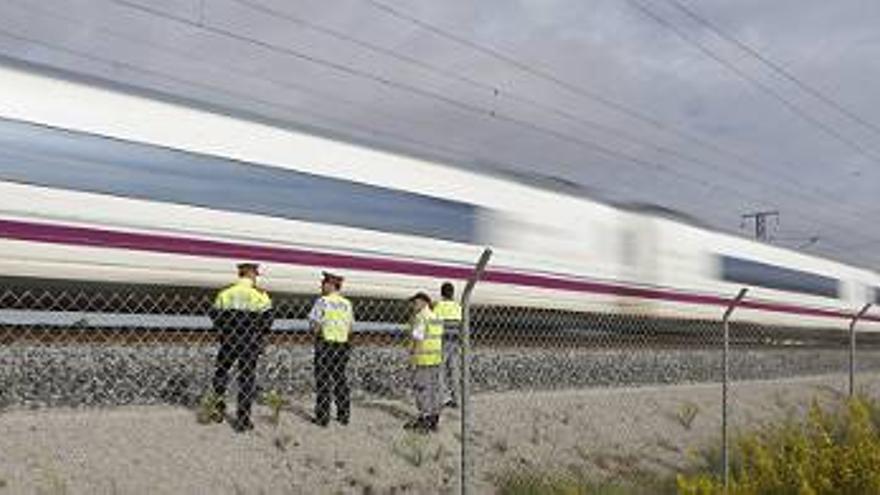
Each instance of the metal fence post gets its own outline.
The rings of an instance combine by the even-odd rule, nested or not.
[[[746,288],[742,288],[736,298],[730,302],[723,318],[723,371],[722,394],[722,455],[724,490],[724,494],[728,493],[729,485],[729,450],[728,427],[728,397],[729,375],[729,344],[730,340],[729,321],[734,311],[746,295],[749,289]]]
[[[855,372],[856,338],[856,326],[858,322],[867,312],[871,307],[873,303],[868,303],[852,318],[850,325],[850,341],[849,364],[849,397],[853,397],[855,388]]]
[[[470,298],[477,283],[482,276],[492,255],[492,249],[487,247],[483,252],[476,265],[473,273],[468,281],[461,298],[462,316],[460,335],[461,341],[459,357],[460,363],[461,428],[460,433],[461,440],[460,461],[460,494],[465,495],[468,491],[468,483],[470,478],[469,451],[469,420],[470,406],[469,402],[470,386],[470,370],[469,363],[470,341]]]

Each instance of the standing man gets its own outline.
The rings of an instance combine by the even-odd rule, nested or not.
[[[258,358],[263,349],[265,335],[271,327],[273,318],[271,300],[268,294],[256,286],[256,280],[259,275],[259,265],[255,263],[242,263],[237,266],[239,280],[218,293],[212,309],[209,313],[220,339],[220,347],[217,355],[213,386],[214,393],[217,398],[218,422],[225,416],[225,396],[229,370],[236,361],[238,365],[238,383],[239,387],[236,419],[232,423],[233,429],[238,432],[250,431],[254,426],[250,418],[252,405],[256,395],[255,378]]]
[[[454,299],[455,288],[451,282],[446,282],[441,285],[441,300],[435,304],[433,310],[436,317],[443,322],[444,327],[443,336],[443,343],[444,369],[443,374],[444,388],[449,398],[444,405],[451,408],[458,408],[457,399],[459,354],[460,346],[459,335],[462,317],[462,308]]]
[[[423,433],[438,431],[440,408],[440,379],[442,360],[442,347],[443,325],[436,317],[431,309],[431,299],[426,293],[420,292],[409,299],[412,305],[413,315],[410,322],[410,363],[412,367],[415,400],[419,415],[416,419],[408,423],[403,427]]]
[[[347,379],[346,369],[350,354],[349,338],[354,320],[351,302],[339,293],[344,278],[324,271],[321,286],[321,296],[315,303],[308,317],[312,331],[315,335],[314,374],[317,392],[314,423],[325,428],[328,424],[330,417],[331,399],[335,399],[337,419],[342,425],[348,425],[350,418],[350,391]]]

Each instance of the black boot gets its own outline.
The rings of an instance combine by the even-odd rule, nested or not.
[[[232,426],[235,431],[240,433],[255,429],[251,419],[249,414],[239,412]]]
[[[427,429],[432,432],[437,432],[439,428],[439,415],[433,415],[428,417],[427,424]]]

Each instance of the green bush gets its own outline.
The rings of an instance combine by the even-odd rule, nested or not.
[[[729,493],[733,495],[772,494],[788,495],[880,494],[880,404],[863,396],[849,401],[836,410],[824,410],[814,402],[805,420],[791,420],[777,426],[742,435],[736,439],[732,452],[731,476]],[[723,493],[723,481],[716,471],[691,475],[680,475],[677,479],[679,493],[683,495],[713,495]]]

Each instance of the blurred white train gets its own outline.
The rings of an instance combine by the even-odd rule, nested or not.
[[[485,244],[495,249],[487,278],[475,293],[477,303],[690,318],[719,318],[730,298],[743,286],[751,289],[747,305],[737,317],[769,324],[844,327],[852,313],[868,302],[880,302],[880,276],[875,272],[716,232],[658,215],[618,208],[577,197],[425,161],[20,70],[0,68],[0,280],[52,280],[114,282],[176,286],[217,287],[229,282],[235,261],[254,260],[264,263],[264,285],[271,291],[314,293],[321,269],[344,273],[349,294],[402,298],[417,289],[435,289],[441,279],[464,280]],[[869,317],[868,326],[880,330],[880,318]]]

